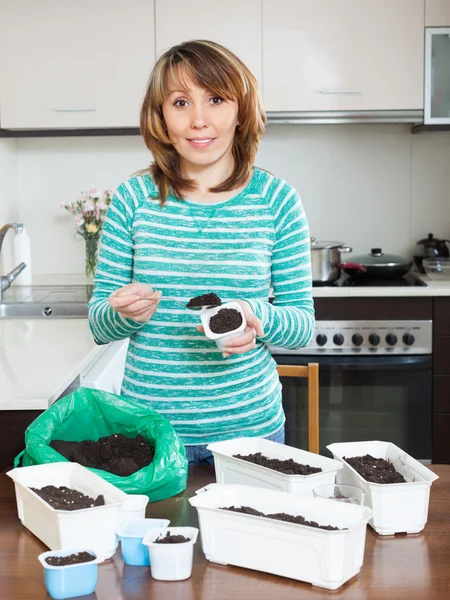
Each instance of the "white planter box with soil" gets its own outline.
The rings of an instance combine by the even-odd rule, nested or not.
[[[364,504],[373,509],[373,518],[368,522],[379,535],[393,535],[397,533],[418,533],[424,529],[428,517],[429,495],[432,482],[439,477],[425,466],[392,443],[380,441],[365,441],[363,442],[334,443],[327,447],[336,459],[342,461],[343,467],[337,474],[337,483],[348,484],[358,486],[364,490]],[[351,466],[343,459],[368,455],[378,458],[382,458],[390,462],[406,481],[405,483],[372,483],[366,480]]]
[[[312,495],[312,490],[319,485],[334,484],[337,472],[342,468],[342,462],[261,438],[240,438],[232,440],[213,443],[208,446],[214,457],[217,484],[238,484],[254,486],[305,495]],[[305,475],[290,475],[234,457],[236,454],[245,455],[259,453],[273,459],[287,460],[291,459],[300,464],[320,468],[321,472]]]
[[[191,505],[197,508],[201,533],[203,552],[208,560],[215,563],[243,567],[311,583],[316,586],[336,590],[359,572],[363,563],[367,524],[373,513],[369,508],[328,500],[303,496],[248,486],[213,484],[199,491],[197,496],[189,499]],[[310,526],[230,511],[222,509],[231,506],[252,508],[265,514],[284,513],[295,517],[300,515],[310,521],[314,521],[323,526],[330,525],[340,529],[331,531]]]

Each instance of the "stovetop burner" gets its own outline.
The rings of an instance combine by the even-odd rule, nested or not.
[[[409,273],[403,277],[395,279],[374,280],[368,279],[354,279],[347,275],[343,274],[340,279],[332,283],[313,283],[313,287],[398,287],[421,286],[427,286],[424,282],[414,276],[414,274]]]

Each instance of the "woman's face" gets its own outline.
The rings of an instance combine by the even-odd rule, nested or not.
[[[186,166],[198,167],[211,165],[220,161],[226,161],[231,159],[231,150],[236,127],[238,123],[238,102],[219,98],[207,90],[200,88],[187,77],[183,86],[171,75],[168,83],[168,93],[163,103],[162,110],[168,133],[174,147],[180,155]]]

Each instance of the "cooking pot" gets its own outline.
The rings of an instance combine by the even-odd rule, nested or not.
[[[328,284],[338,280],[341,274],[341,253],[347,253],[352,252],[352,248],[346,246],[343,242],[331,241],[318,241],[313,237],[311,237],[311,257],[312,279],[314,284]]]
[[[429,233],[427,237],[418,241],[416,244],[413,254],[414,263],[420,272],[424,272],[422,262],[424,258],[439,258],[443,257],[446,258],[450,256],[447,244],[450,240],[442,240],[434,237],[433,233]]]
[[[381,248],[372,248],[370,253],[366,255],[360,255],[353,257],[353,262],[358,264],[362,269],[350,268],[348,263],[342,266],[345,272],[354,279],[371,279],[369,280],[397,279],[407,274],[412,266],[412,262],[406,258],[398,255],[384,253]]]

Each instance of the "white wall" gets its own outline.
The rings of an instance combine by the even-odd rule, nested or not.
[[[408,125],[270,126],[260,148],[257,164],[286,179],[298,189],[306,208],[312,234],[318,239],[340,240],[352,246],[356,253],[367,253],[371,247],[380,246],[387,252],[409,254],[417,240],[432,232],[439,237],[450,237],[450,133],[426,133],[412,135]],[[74,201],[81,191],[95,185],[101,188],[113,187],[149,163],[151,157],[139,137],[22,138],[16,141],[18,218],[25,223],[32,239],[33,273],[82,273],[84,269],[83,240],[75,235],[71,217],[60,209],[61,202]]]
[[[6,223],[18,219],[19,213],[17,206],[17,190],[16,167],[17,158],[16,147],[16,140],[12,139],[0,139],[0,228]],[[0,256],[0,275],[11,267],[12,241],[12,234],[8,233],[5,238]]]

